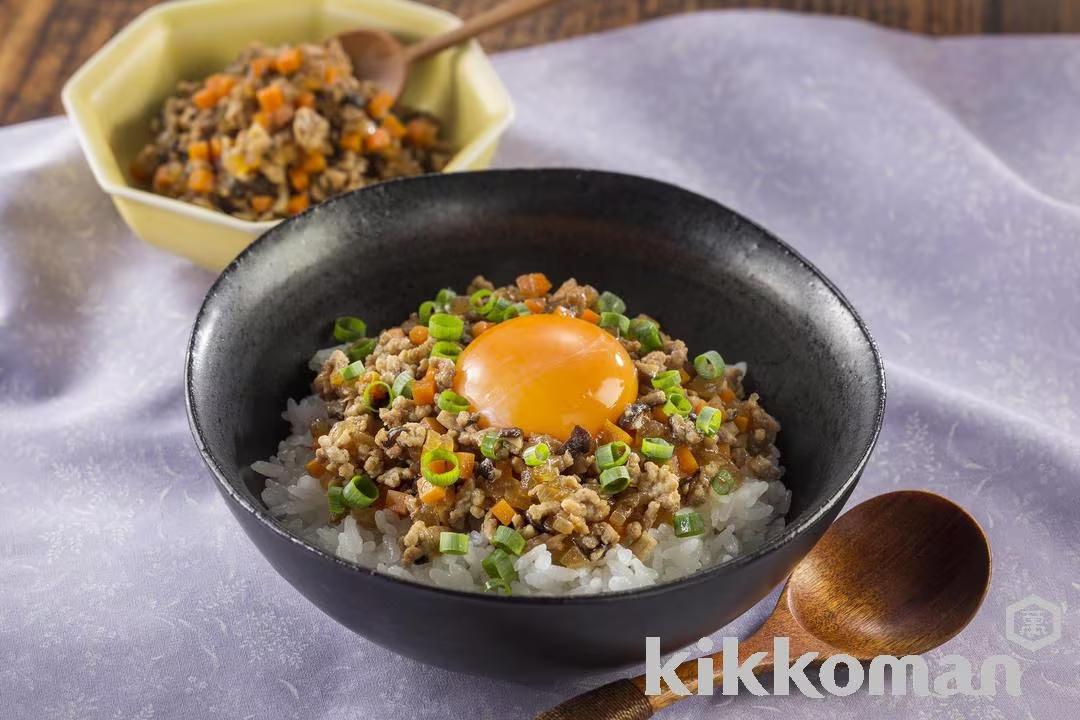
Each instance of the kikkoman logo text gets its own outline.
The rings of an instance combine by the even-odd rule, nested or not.
[[[923,657],[912,655],[899,657],[884,655],[873,658],[868,667],[852,656],[840,654],[823,659],[817,677],[818,683],[825,692],[838,696],[847,696],[859,691],[867,682],[869,695],[886,695],[886,672],[890,675],[888,694],[900,696],[910,693],[916,696],[993,695],[997,694],[999,674],[1003,677],[1005,691],[1012,696],[1020,696],[1021,667],[1015,658],[1007,655],[991,655],[981,662],[976,676],[972,662],[963,656],[954,654],[941,657],[932,678],[930,666]],[[740,686],[755,696],[790,695],[792,685],[807,697],[822,698],[823,694],[805,673],[818,658],[818,652],[805,653],[791,661],[789,637],[775,637],[773,645],[774,662],[771,692],[755,676],[754,671],[767,657],[767,652],[755,652],[739,663],[739,638],[724,637],[722,651],[722,695],[738,695]],[[676,652],[665,661],[661,658],[659,637],[647,637],[646,642],[646,694],[656,695],[662,692],[661,680],[676,695],[692,694],[674,670],[691,656],[687,651]],[[714,666],[712,656],[697,659],[697,695],[714,695]],[[711,638],[702,638],[696,645],[701,652],[710,653],[714,647]],[[846,673],[838,677],[837,668],[844,666]]]

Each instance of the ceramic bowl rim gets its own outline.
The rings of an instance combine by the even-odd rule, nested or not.
[[[472,602],[529,606],[578,605],[604,605],[630,599],[659,595],[715,579],[733,570],[747,565],[784,547],[827,515],[850,494],[860,477],[878,440],[883,423],[886,403],[886,386],[884,366],[876,343],[862,319],[845,296],[821,271],[785,242],[743,215],[712,199],[668,182],[626,173],[561,167],[475,171],[447,174],[430,174],[387,181],[336,196],[276,225],[251,243],[224,269],[208,290],[194,321],[184,363],[185,402],[190,429],[199,453],[225,496],[280,538],[292,543],[318,558],[335,564],[345,571],[372,577],[374,582],[383,582],[442,597],[451,596]],[[512,176],[564,174],[574,177],[586,176],[662,186],[720,207],[751,226],[807,270],[831,292],[856,323],[872,354],[877,376],[875,387],[878,394],[872,430],[852,471],[818,509],[798,522],[787,525],[781,534],[754,550],[683,577],[642,588],[572,596],[539,595],[529,596],[505,596],[441,587],[397,577],[338,557],[290,532],[264,508],[254,505],[234,487],[210,450],[203,436],[200,418],[194,407],[194,369],[197,339],[210,307],[224,284],[253,256],[275,243],[288,242],[290,226],[297,219],[351,200],[354,194],[389,189],[404,184],[430,182],[467,176],[489,174]]]

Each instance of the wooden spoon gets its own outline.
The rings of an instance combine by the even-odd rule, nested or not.
[[[557,0],[510,0],[466,21],[455,29],[405,47],[389,33],[380,30],[368,29],[355,30],[338,35],[338,39],[351,61],[357,78],[371,81],[397,98],[403,89],[410,64],[471,38],[493,28],[509,22],[547,6]]]
[[[842,652],[865,662],[880,654],[899,656],[925,653],[952,638],[970,622],[984,599],[991,577],[991,550],[981,527],[966,511],[947,499],[926,491],[898,491],[878,496],[857,506],[839,518],[792,573],[770,618],[739,646],[741,660],[760,650],[769,654],[755,669],[755,675],[772,671],[773,637],[790,637],[790,659],[816,650],[819,661]],[[645,695],[645,676],[620,680],[578,696],[538,715],[537,720],[642,720],[682,698],[664,686],[660,695]],[[697,660],[688,660],[678,667],[676,673],[692,694],[697,688]],[[715,693],[722,685],[722,652],[713,656]]]

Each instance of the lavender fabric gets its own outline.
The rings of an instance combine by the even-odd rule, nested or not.
[[[968,507],[990,536],[995,557],[994,581],[983,609],[965,632],[930,657],[961,653],[977,664],[991,654],[1015,654],[1023,669],[1022,694],[954,698],[872,697],[864,690],[848,698],[751,697],[690,698],[663,715],[670,718],[878,717],[1073,718],[1077,701],[1080,441],[1080,302],[1080,39],[1040,37],[933,40],[885,31],[859,22],[759,13],[718,13],[679,17],[622,31],[500,55],[495,62],[517,101],[518,116],[498,156],[499,167],[555,165],[617,169],[669,180],[724,202],[785,238],[834,279],[860,310],[880,343],[890,381],[889,407],[883,435],[852,503],[895,488],[931,488]],[[599,681],[593,677],[556,687],[498,682],[424,667],[356,637],[323,615],[276,575],[240,531],[213,487],[190,440],[183,406],[181,365],[189,327],[211,275],[135,240],[90,176],[66,121],[56,119],[0,130],[0,650],[0,716],[7,718],[523,718]],[[1062,639],[1033,652],[1008,639],[1007,609],[1034,593],[1064,613]],[[717,634],[747,635],[769,611],[769,599]]]

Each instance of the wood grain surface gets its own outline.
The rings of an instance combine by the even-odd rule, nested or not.
[[[767,8],[855,16],[891,27],[932,34],[960,34],[1014,32],[1080,32],[1080,0],[566,0],[536,15],[482,36],[480,41],[489,52],[511,49],[633,24],[662,15],[705,9],[744,8]],[[60,113],[58,93],[64,81],[92,53],[143,9],[156,4],[157,0],[0,0],[0,124],[8,124]],[[500,0],[426,0],[431,4],[467,17],[490,7]]]

